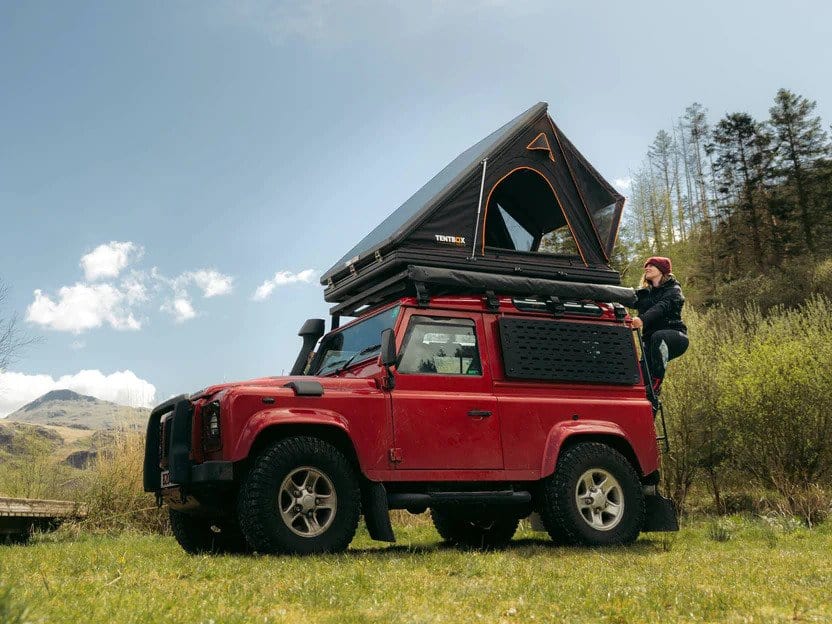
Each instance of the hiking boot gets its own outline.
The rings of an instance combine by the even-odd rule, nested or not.
[[[662,378],[654,378],[652,381],[652,386],[653,394],[657,397],[660,395],[661,387],[663,380]]]

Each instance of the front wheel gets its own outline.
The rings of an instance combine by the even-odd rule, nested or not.
[[[242,485],[238,502],[240,524],[248,542],[260,553],[308,554],[343,551],[347,548],[355,533],[360,515],[360,486],[354,469],[343,453],[331,444],[313,437],[292,437],[274,443],[256,457],[250,471]]]
[[[540,512],[543,522],[552,539],[558,542],[596,546],[627,544],[636,540],[644,523],[645,507],[643,492],[639,478],[629,461],[615,449],[600,443],[579,443],[563,452],[558,461],[555,473],[543,481],[543,504]]]
[[[519,522],[519,518],[515,516],[504,516],[484,517],[465,509],[453,510],[432,508],[431,515],[434,525],[442,538],[450,544],[457,547],[483,549],[487,550],[504,548],[509,544],[517,529]]]

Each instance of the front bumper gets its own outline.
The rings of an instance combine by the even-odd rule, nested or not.
[[[169,473],[165,488],[177,486],[181,487],[233,483],[233,463],[226,461],[208,461],[195,465],[191,458],[191,448],[193,417],[194,413],[193,404],[186,395],[180,395],[169,400],[154,408],[150,415],[147,429],[143,473],[143,486],[145,492],[159,492],[163,490],[162,481],[162,460],[166,459]],[[172,417],[164,417],[172,413]]]

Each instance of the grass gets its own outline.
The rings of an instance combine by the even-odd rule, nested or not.
[[[832,527],[827,523],[811,531],[791,522],[734,516],[724,519],[717,535],[708,519],[693,522],[676,535],[648,535],[631,547],[595,550],[552,546],[545,536],[523,528],[510,549],[498,552],[463,552],[442,547],[432,527],[422,520],[397,527],[398,545],[389,546],[370,541],[362,530],[347,554],[307,558],[246,556],[194,557],[186,555],[170,537],[135,534],[113,536],[65,533],[39,536],[31,546],[0,546],[0,598],[0,613],[25,614],[10,621],[47,622],[105,621],[126,622],[313,622],[345,624],[364,622],[699,622],[832,622],[832,558]]]

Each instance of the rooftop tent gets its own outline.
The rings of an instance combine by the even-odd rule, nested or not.
[[[540,102],[462,153],[374,229],[321,277],[327,302],[341,303],[358,298],[384,284],[390,285],[412,265],[596,284],[619,284],[620,276],[608,266],[625,200],[598,173],[561,132],[547,113],[547,104]]]

